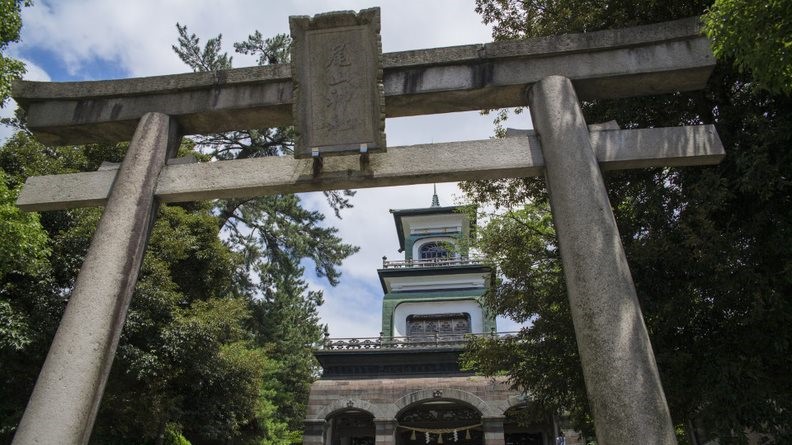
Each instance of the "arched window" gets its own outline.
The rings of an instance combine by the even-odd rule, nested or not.
[[[420,246],[419,251],[419,255],[421,260],[427,259],[449,258],[449,253],[440,243],[436,242],[429,242]]]

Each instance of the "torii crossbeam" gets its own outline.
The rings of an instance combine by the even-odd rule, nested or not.
[[[627,444],[639,436],[646,444],[675,444],[674,433],[653,355],[602,178],[601,170],[719,163],[725,153],[713,126],[629,130],[609,129],[587,130],[577,99],[613,98],[703,89],[715,60],[695,18],[642,27],[526,40],[383,54],[385,114],[390,117],[528,105],[538,134],[502,139],[389,148],[387,153],[371,154],[364,169],[355,157],[328,157],[318,172],[310,159],[270,158],[187,164],[168,162],[178,144],[177,135],[285,125],[292,123],[291,67],[283,65],[113,81],[66,83],[17,82],[13,97],[27,110],[28,126],[41,142],[53,144],[132,141],[120,168],[87,173],[28,178],[17,205],[36,211],[103,205],[105,209],[62,320],[14,440],[14,444],[87,444],[113,358],[158,203],[354,187],[368,187],[545,174],[547,178],[583,369],[600,445]],[[486,445],[503,445],[503,434],[486,438]],[[304,443],[319,445],[320,439],[307,435]]]

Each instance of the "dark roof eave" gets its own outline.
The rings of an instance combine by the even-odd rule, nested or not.
[[[402,348],[370,349],[340,350],[331,350],[317,349],[312,352],[316,357],[331,356],[343,356],[348,357],[356,355],[364,355],[368,356],[375,355],[388,355],[434,353],[441,352],[460,353],[465,350],[465,346],[457,345],[452,346],[438,346],[418,348]]]
[[[433,267],[407,268],[377,269],[378,276],[384,293],[388,292],[384,279],[384,275],[391,276],[427,275],[441,274],[446,275],[461,273],[466,273],[477,272],[490,273],[494,277],[493,267],[481,264],[474,264],[472,265],[442,266]]]
[[[403,209],[392,209],[389,211],[395,215],[402,216],[422,215],[429,214],[456,213],[460,209],[461,209],[467,206],[445,206],[443,207],[427,207],[423,208]]]

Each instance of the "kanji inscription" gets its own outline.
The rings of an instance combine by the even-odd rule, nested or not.
[[[293,40],[292,62],[294,97],[293,114],[298,134],[295,145],[295,157],[302,158],[314,155],[342,154],[352,152],[376,152],[385,150],[384,119],[384,90],[382,84],[382,77],[379,8],[374,8],[356,12],[321,14],[311,18],[302,16],[289,18]]]

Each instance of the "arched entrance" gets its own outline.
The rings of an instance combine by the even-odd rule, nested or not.
[[[552,433],[552,422],[537,415],[529,403],[524,403],[510,408],[505,412],[504,429],[504,439],[505,445],[550,445],[554,444]]]
[[[334,412],[327,417],[327,424],[325,432],[325,445],[375,445],[375,425],[373,421],[374,417],[371,413],[358,409],[350,408]]]
[[[481,412],[475,408],[463,402],[450,399],[434,399],[409,405],[397,415],[396,445],[479,445],[483,443]]]

